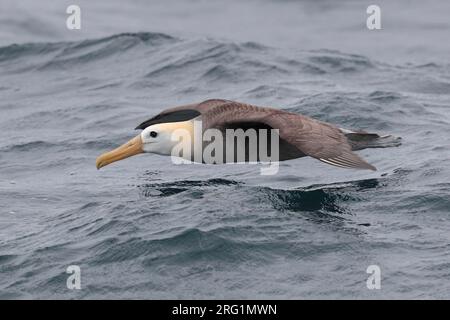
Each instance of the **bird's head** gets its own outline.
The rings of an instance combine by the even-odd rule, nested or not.
[[[115,149],[99,156],[96,160],[97,170],[107,165],[140,153],[154,153],[164,155],[170,155],[173,148],[179,141],[179,139],[174,139],[174,133],[178,130],[184,130],[176,132],[178,137],[180,132],[184,132],[187,134],[192,134],[193,127],[191,121],[182,121],[184,122],[161,123],[152,125],[147,127],[138,135],[126,143]]]

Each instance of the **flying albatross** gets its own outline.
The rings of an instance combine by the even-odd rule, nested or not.
[[[216,129],[223,132],[229,129],[278,129],[277,133],[279,138],[278,157],[280,161],[309,156],[336,167],[347,168],[377,170],[374,166],[365,161],[353,151],[369,148],[382,148],[399,146],[401,138],[388,135],[381,136],[377,134],[360,131],[354,131],[340,128],[328,123],[316,120],[306,116],[273,108],[261,107],[233,101],[217,99],[211,99],[203,102],[176,107],[165,110],[152,118],[142,123],[135,128],[143,130],[140,134],[123,145],[98,157],[96,161],[97,169],[119,160],[141,153],[149,152],[164,155],[171,155],[175,142],[171,136],[176,129],[184,129],[193,134],[194,121],[201,121],[202,132],[208,129]],[[248,139],[246,139],[246,147],[248,147]]]

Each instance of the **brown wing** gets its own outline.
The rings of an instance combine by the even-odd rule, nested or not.
[[[280,138],[286,141],[297,148],[303,153],[328,164],[344,168],[351,168],[376,170],[376,168],[365,161],[356,154],[352,152],[350,144],[344,134],[337,128],[327,123],[321,122],[311,118],[297,114],[270,108],[264,108],[236,102],[228,102],[217,105],[202,114],[203,129],[212,128],[222,128],[232,124],[234,127],[241,122],[258,122],[269,126],[274,129],[279,129]]]

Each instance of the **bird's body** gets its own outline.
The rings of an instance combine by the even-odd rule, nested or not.
[[[223,138],[223,156],[218,158],[224,160],[217,162],[217,154],[214,163],[238,162],[237,152],[245,149],[244,162],[253,159],[260,161],[260,149],[266,144],[269,152],[278,149],[277,160],[281,161],[309,156],[338,167],[377,170],[352,151],[368,148],[382,148],[400,145],[400,139],[392,136],[381,136],[371,133],[341,129],[331,124],[319,121],[299,114],[277,109],[256,106],[227,100],[214,99],[198,103],[168,109],[148,120],[141,123],[136,129],[142,129],[141,134],[126,144],[112,151],[101,156],[97,160],[97,168],[102,167],[110,163],[141,152],[149,152],[167,155],[171,155],[176,143],[172,137],[176,130],[181,129],[192,138],[192,154],[183,157],[193,161],[206,162],[202,157],[200,161],[193,156],[196,152],[203,153],[212,139],[205,141],[198,137],[203,137],[208,130],[221,133]],[[248,132],[250,128],[256,132],[256,139],[252,142],[248,136],[243,139],[233,139],[235,143],[232,157],[227,157],[232,149],[227,149],[229,142],[224,140],[229,130]],[[276,131],[277,139],[273,140],[267,135],[262,135],[263,130]],[[255,158],[250,149],[257,153]],[[202,141],[194,145],[193,141]],[[274,149],[274,140],[278,148]],[[252,149],[256,143],[257,148]],[[196,123],[200,128],[196,129]]]

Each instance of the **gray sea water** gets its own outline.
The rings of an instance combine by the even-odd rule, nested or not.
[[[193,298],[346,299],[450,298],[450,140],[450,3],[446,1],[378,1],[382,11],[382,30],[370,31],[366,28],[366,7],[372,3],[364,1],[285,1],[256,0],[242,1],[76,1],[82,11],[82,30],[67,30],[65,9],[74,1],[0,1],[0,299]],[[134,126],[168,107],[210,99],[223,98],[294,111],[344,127],[397,135],[404,139],[400,148],[363,150],[359,153],[379,169],[375,172],[338,169],[308,158],[283,162],[276,176],[261,176],[257,165],[173,165],[168,157],[146,154],[127,159],[97,171],[94,158],[135,136]],[[81,290],[68,290],[66,267],[77,264],[81,269]],[[381,290],[369,290],[366,285],[368,265],[378,265],[381,270]]]

